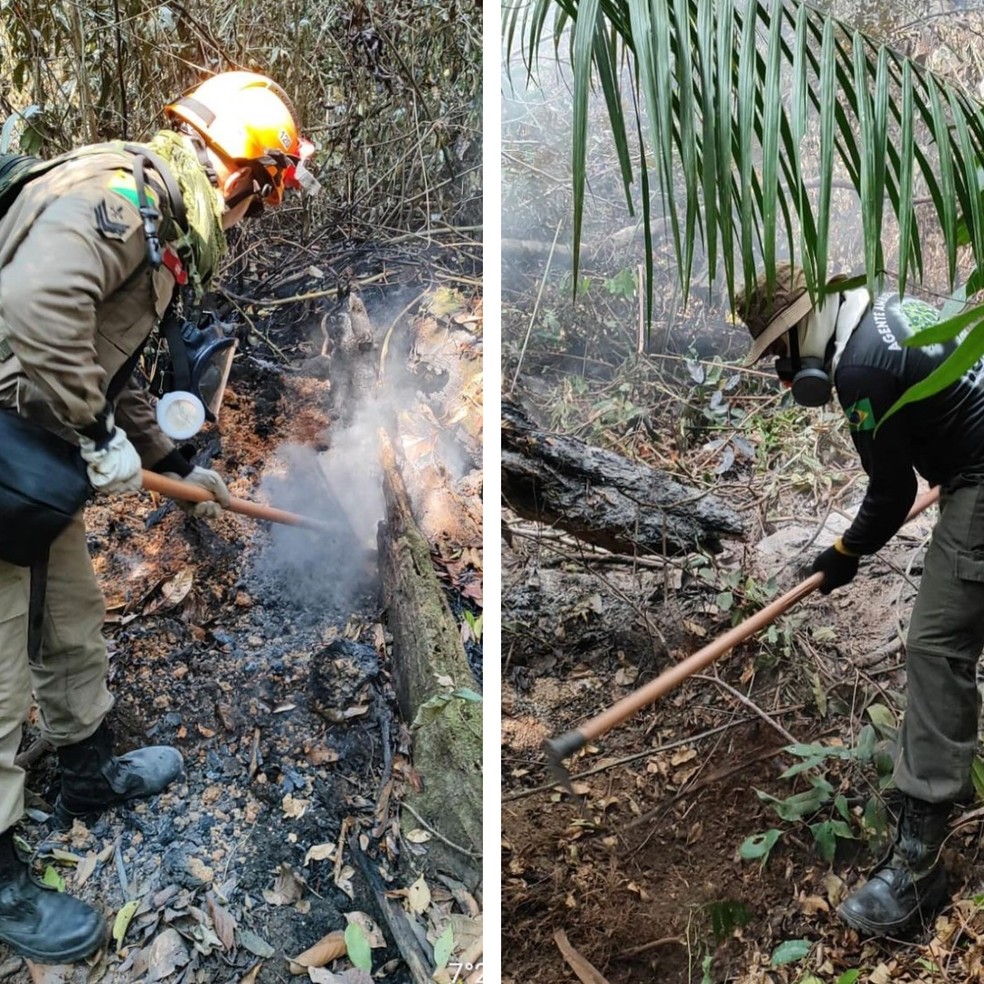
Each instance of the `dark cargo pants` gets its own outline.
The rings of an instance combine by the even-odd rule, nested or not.
[[[902,725],[895,774],[896,786],[904,793],[929,802],[948,802],[972,793],[971,768],[977,749],[980,699],[976,681],[977,663],[984,647],[984,487],[974,486],[941,493],[939,520],[933,532],[911,618],[906,647],[907,705]]]

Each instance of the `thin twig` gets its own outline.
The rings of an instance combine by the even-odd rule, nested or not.
[[[705,674],[695,674],[693,678],[713,683],[726,691],[759,716],[790,743],[794,745],[798,741],[793,735],[753,701],[726,682],[716,672],[713,676]]]
[[[663,937],[638,946],[632,947],[617,954],[614,959],[622,959],[637,956],[650,950],[655,949],[668,944],[678,944],[685,947],[688,945],[686,940],[680,937]]]
[[[400,806],[408,810],[416,819],[420,823],[435,836],[444,843],[458,852],[475,859],[481,859],[483,855],[479,852],[473,852],[455,843],[447,838],[426,821],[405,801],[401,801]]]
[[[403,317],[409,312],[412,307],[424,298],[427,294],[429,290],[424,290],[412,300],[394,317],[385,334],[380,350],[380,354],[379,365],[377,375],[377,385],[383,381],[385,360],[387,356],[391,338],[396,326]]]
[[[309,300],[319,299],[329,297],[336,298],[341,288],[337,287],[324,290],[315,291],[284,298],[253,298],[235,294],[223,288],[222,295],[243,304],[250,304],[265,307],[283,306]],[[359,287],[385,280],[387,274],[383,272],[351,282],[350,286]]]
[[[509,392],[510,397],[513,394],[524,359],[528,344],[544,290],[560,231],[564,220],[560,219],[557,225],[550,252],[547,259],[535,302],[529,321],[526,333]]]

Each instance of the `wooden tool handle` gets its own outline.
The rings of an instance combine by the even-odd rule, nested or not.
[[[228,507],[230,511],[257,519],[306,528],[322,532],[329,532],[332,528],[325,522],[247,500],[233,497]],[[142,470],[142,488],[176,499],[195,502],[214,501],[214,496],[205,489],[193,483],[173,479],[147,470]]]
[[[558,752],[568,755],[571,748],[583,746],[585,741],[599,737],[643,707],[659,698],[677,686],[690,676],[700,671],[773,621],[789,608],[819,587],[823,580],[823,573],[815,573],[789,591],[679,663],[669,668],[647,684],[630,694],[571,732],[558,739]],[[905,521],[912,519],[939,499],[939,487],[935,487],[917,498]]]

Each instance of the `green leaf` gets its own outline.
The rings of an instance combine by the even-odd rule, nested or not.
[[[800,961],[808,955],[813,945],[811,941],[803,939],[786,940],[775,948],[771,956],[771,962],[773,966],[781,966]]]
[[[837,978],[836,984],[854,984],[860,976],[860,969],[851,969],[846,971]]]
[[[865,725],[862,729],[859,735],[856,751],[856,757],[858,761],[865,763],[870,762],[875,752],[876,742],[876,737],[875,728],[871,725]]]
[[[123,940],[132,919],[138,908],[140,903],[140,899],[133,899],[124,904],[117,913],[113,923],[112,936],[117,945],[117,952],[121,951],[123,944]]]
[[[454,943],[453,927],[450,921],[440,936],[434,943],[433,954],[436,969],[439,970],[446,966],[453,951]]]
[[[368,973],[372,972],[372,965],[371,948],[364,929],[357,922],[350,922],[345,930],[344,937],[348,957],[356,967]]]
[[[978,800],[984,800],[984,761],[978,756],[973,759],[971,770],[973,786]]]
[[[469,688],[458,688],[453,691],[436,694],[419,707],[411,727],[412,731],[426,726],[432,723],[451,706],[457,701],[468,703],[482,703],[482,696]]]
[[[955,382],[984,355],[984,306],[974,309],[978,315],[979,320],[957,348],[932,372],[924,379],[911,387],[898,398],[876,427],[875,433],[891,417],[905,406],[936,394]]]
[[[826,757],[818,758],[806,760],[795,764],[791,766],[782,772],[779,777],[781,779],[788,779],[802,773],[821,766]]]
[[[782,800],[756,789],[756,795],[765,802],[769,803],[781,818],[790,822],[800,820],[815,813],[825,803],[829,801],[830,797],[822,788],[815,786],[809,790],[794,794]]]
[[[763,865],[767,862],[769,854],[781,835],[781,831],[772,828],[764,832],[752,835],[745,839],[739,847],[739,856],[744,860],[762,860]]]
[[[838,837],[845,839],[857,839],[850,827],[842,820],[828,820],[817,824],[810,825],[810,829],[823,859],[830,864],[833,860],[836,850],[836,841]]]
[[[921,329],[911,336],[903,340],[902,344],[907,347],[923,347],[941,342],[948,341],[957,337],[971,326],[984,318],[984,308],[975,306],[946,320],[939,320],[935,324]]]
[[[47,865],[41,880],[43,884],[60,892],[64,892],[66,887],[64,879],[54,866]]]
[[[886,706],[882,704],[871,704],[866,708],[866,712],[871,721],[881,734],[886,738],[894,738],[897,733],[897,722],[894,713]]]

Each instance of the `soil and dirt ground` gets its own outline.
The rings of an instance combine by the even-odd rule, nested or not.
[[[118,701],[110,719],[122,750],[155,742],[176,745],[185,757],[185,777],[154,800],[112,810],[92,826],[48,837],[44,817],[54,799],[55,756],[26,728],[30,809],[21,831],[39,873],[106,912],[114,939],[89,965],[45,969],[0,952],[0,980],[15,982],[269,982],[295,980],[288,961],[329,936],[324,950],[293,969],[314,981],[368,981],[352,964],[370,960],[375,976],[398,983],[414,980],[380,909],[385,891],[428,959],[444,947],[446,960],[481,951],[481,884],[465,884],[428,865],[429,844],[439,835],[400,806],[404,789],[422,779],[414,773],[412,722],[401,719],[392,684],[392,652],[375,567],[377,523],[384,518],[374,431],[400,412],[412,417],[443,384],[420,390],[407,357],[424,329],[432,336],[469,331],[480,371],[481,310],[474,250],[353,250],[341,259],[304,254],[301,278],[282,275],[298,266],[298,257],[282,247],[272,264],[235,285],[236,308],[225,313],[244,326],[219,425],[194,439],[195,461],[220,470],[234,495],[270,503],[329,523],[327,534],[265,524],[226,512],[213,523],[186,517],[175,503],[145,494],[96,500],[87,511],[90,549],[106,599],[111,687]],[[442,471],[444,487],[453,491],[468,472],[470,496],[457,496],[479,542],[431,521],[436,556],[478,680],[456,682],[480,691],[481,636],[471,631],[481,605],[480,428],[463,443],[460,433],[481,416],[480,381],[466,416],[444,421],[435,403],[428,424],[456,449],[459,460]],[[363,299],[377,333],[360,347],[385,374],[387,398],[374,399],[375,371],[367,392],[353,393],[345,353],[347,305],[324,286],[338,280],[333,262]],[[431,447],[432,471],[442,456]]]
[[[966,805],[945,848],[953,898],[938,919],[908,943],[863,941],[836,919],[835,906],[880,858],[894,801],[889,781],[893,731],[905,702],[904,637],[935,509],[915,518],[846,588],[827,597],[812,594],[765,631],[568,760],[577,799],[551,782],[540,744],[577,726],[698,649],[803,579],[813,557],[845,527],[863,495],[864,478],[837,409],[807,412],[782,399],[770,375],[737,368],[748,342],[698,272],[686,307],[672,272],[672,250],[657,240],[653,325],[644,330],[637,281],[642,255],[640,226],[624,207],[601,110],[589,128],[589,201],[577,298],[571,299],[568,172],[570,88],[550,67],[540,72],[541,88],[520,94],[504,88],[504,390],[541,425],[646,462],[741,511],[748,532],[716,554],[665,557],[613,555],[503,511],[502,877],[504,981],[606,982],[851,984],[855,981],[964,981],[981,979],[984,881],[975,804]],[[865,25],[975,87],[979,80],[980,14],[972,11],[941,18],[945,4],[891,16],[876,4],[842,4],[840,16],[864,15]],[[846,194],[837,205],[836,262],[849,268],[858,262],[854,205]],[[926,242],[930,288],[945,290],[938,244]]]

